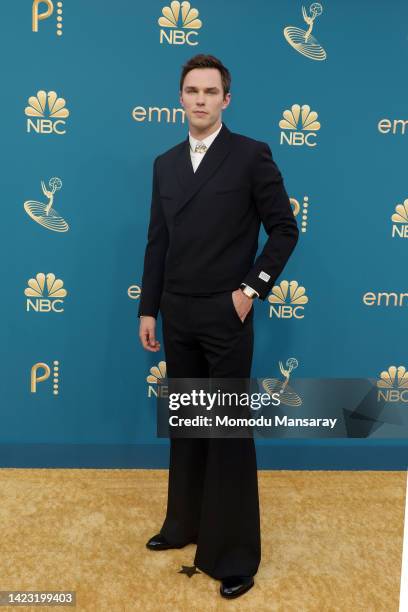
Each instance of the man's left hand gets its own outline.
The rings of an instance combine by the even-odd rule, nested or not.
[[[232,299],[236,310],[238,315],[242,322],[244,322],[247,315],[251,309],[253,305],[253,299],[245,295],[241,289],[238,289],[232,292]]]

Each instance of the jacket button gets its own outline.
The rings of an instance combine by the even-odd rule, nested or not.
[[[175,226],[179,226],[180,225],[180,221],[179,219],[175,219],[174,224]]]

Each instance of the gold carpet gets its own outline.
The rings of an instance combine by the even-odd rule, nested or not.
[[[253,589],[236,600],[223,600],[219,594],[220,583],[202,573],[191,576],[179,573],[182,566],[192,566],[196,546],[190,545],[183,549],[155,552],[145,549],[145,542],[162,526],[167,496],[167,470],[49,469],[1,469],[0,474],[1,498],[0,509],[1,561],[0,590],[76,590],[77,608],[57,608],[104,612],[160,611],[185,612],[229,610],[289,612],[398,612],[406,480],[406,472],[259,471],[262,541],[262,559]],[[49,607],[19,607],[20,610],[50,610]],[[0,610],[16,610],[16,607],[1,607]]]

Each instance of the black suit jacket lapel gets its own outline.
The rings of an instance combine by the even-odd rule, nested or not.
[[[188,136],[182,148],[176,164],[176,169],[179,181],[183,190],[183,196],[175,213],[178,214],[191,199],[203,186],[211,177],[216,171],[230,151],[231,145],[231,133],[225,124],[223,123],[221,130],[205,154],[195,173],[194,173],[190,155],[190,148]]]

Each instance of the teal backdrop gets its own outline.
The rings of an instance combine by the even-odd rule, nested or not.
[[[188,128],[179,109],[179,77],[182,64],[196,53],[210,53],[220,58],[232,73],[231,104],[222,117],[229,129],[268,143],[285,180],[301,231],[298,245],[279,280],[297,281],[308,301],[297,310],[294,303],[279,311],[279,304],[257,303],[255,317],[256,342],[252,374],[256,377],[279,376],[279,363],[295,357],[299,365],[291,376],[318,378],[382,378],[395,367],[408,368],[407,333],[408,176],[407,171],[408,115],[408,82],[406,75],[408,40],[408,4],[404,1],[332,0],[317,6],[294,1],[196,0],[185,22],[159,24],[165,2],[74,0],[39,2],[20,0],[2,6],[1,180],[3,232],[1,243],[3,268],[0,465],[20,467],[168,467],[168,440],[156,437],[156,414],[154,369],[166,357],[145,352],[139,344],[137,310],[150,205],[153,158],[187,137]],[[257,440],[258,462],[260,469],[406,469],[408,440],[373,439],[297,440]],[[296,122],[296,105],[310,106],[309,123]],[[43,288],[40,274],[55,274]],[[404,385],[391,380],[390,386],[402,394]],[[304,47],[299,51],[296,35],[304,38]]]

